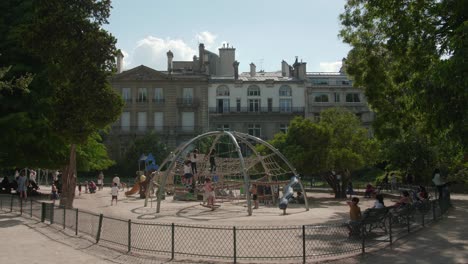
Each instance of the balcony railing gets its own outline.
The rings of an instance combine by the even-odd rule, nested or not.
[[[145,134],[150,132],[154,132],[158,134],[195,134],[203,132],[203,127],[199,126],[117,126],[112,127],[111,133],[116,134]]]
[[[164,104],[165,102],[165,98],[153,98],[152,101],[153,103],[160,104]]]
[[[268,113],[291,114],[303,114],[305,110],[304,111],[304,107],[262,107],[258,108],[242,107],[232,107],[228,108],[214,107],[210,107],[209,109],[209,113],[218,114],[235,114],[242,113],[253,114]]]
[[[178,107],[198,107],[200,103],[200,100],[197,98],[177,98],[176,102]]]

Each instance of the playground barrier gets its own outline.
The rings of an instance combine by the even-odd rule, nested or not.
[[[372,228],[364,223],[360,228],[359,236],[350,236],[347,224],[330,224],[291,226],[225,226],[158,223],[144,222],[114,218],[78,209],[68,209],[49,203],[32,200],[23,201],[14,195],[0,195],[0,211],[17,213],[22,216],[38,219],[54,228],[67,232],[121,252],[132,252],[155,256],[166,256],[172,259],[181,257],[204,260],[209,259],[221,259],[236,262],[244,260],[265,261],[278,259],[302,261],[302,262],[344,257],[355,255],[382,248],[440,218],[447,212],[450,205],[450,196],[445,199],[427,201],[423,207],[387,214],[383,222],[369,224],[384,224],[385,228]]]

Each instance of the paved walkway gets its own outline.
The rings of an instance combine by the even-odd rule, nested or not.
[[[130,255],[105,248],[95,244],[87,239],[67,235],[62,232],[34,220],[20,217],[10,214],[0,213],[0,263],[35,263],[39,264],[62,263],[184,263],[194,263],[191,259],[172,261],[165,259],[149,259],[138,256]],[[455,208],[450,211],[448,215],[438,222],[395,242],[393,248],[388,248],[367,254],[362,257],[358,256],[353,258],[342,259],[331,263],[345,263],[349,264],[362,263],[468,263],[468,229],[465,223],[468,218],[468,196],[452,196]],[[292,263],[285,261],[281,261],[278,263]]]

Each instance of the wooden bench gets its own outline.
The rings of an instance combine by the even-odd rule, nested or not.
[[[389,208],[385,207],[383,208],[371,208],[364,211],[363,216],[360,224],[365,226],[364,230],[367,234],[371,232],[375,229],[380,229],[387,233],[387,226],[386,221],[388,216]]]
[[[374,230],[378,228],[382,230],[387,234],[387,226],[386,221],[388,217],[389,208],[385,207],[386,208],[380,208],[378,209],[374,208],[370,208],[365,210],[360,221],[350,223],[349,226],[350,232],[350,236],[360,236],[358,237],[366,236]]]

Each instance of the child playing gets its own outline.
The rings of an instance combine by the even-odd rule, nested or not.
[[[359,200],[359,198],[355,197],[351,199],[353,200],[347,202],[350,208],[350,221],[348,222],[349,234],[350,236],[354,234],[359,234],[359,224],[362,216],[361,213],[360,207],[358,206]]]
[[[254,208],[252,209],[257,209],[259,208],[257,192],[257,188],[256,184],[253,184],[250,190],[250,191],[252,195],[252,199],[254,203]]]
[[[119,187],[118,187],[117,183],[114,183],[112,188],[111,189],[112,200],[111,201],[111,207],[113,204],[114,199],[115,201],[116,206],[117,204],[117,200],[119,191]]]
[[[193,175],[192,173],[191,162],[190,160],[186,160],[184,163],[184,176],[182,180],[182,183],[186,185],[187,189],[188,188],[191,186],[192,186]]]
[[[214,192],[214,188],[210,179],[211,178],[206,178],[205,180],[204,189],[207,200],[207,206],[214,210],[214,199],[215,195]]]

